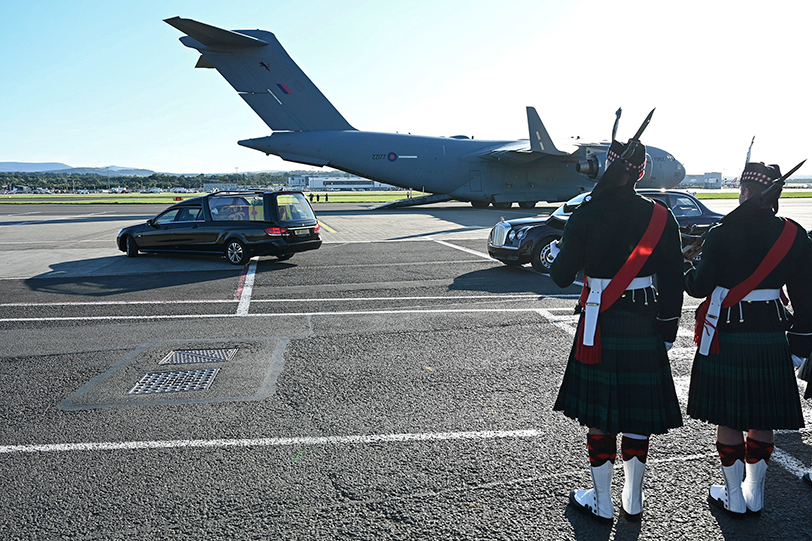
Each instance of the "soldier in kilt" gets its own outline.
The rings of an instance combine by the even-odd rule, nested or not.
[[[796,223],[776,216],[782,180],[778,166],[748,162],[741,176],[739,206],[706,234],[701,259],[695,268],[691,265],[685,276],[685,290],[693,297],[710,297],[697,311],[697,333],[695,340],[699,346],[693,365],[687,412],[689,416],[717,425],[716,445],[721,461],[724,485],[710,486],[709,501],[738,519],[748,513],[759,513],[763,507],[765,474],[773,448],[774,429],[798,429],[804,426],[794,369],[812,351],[812,286],[808,274],[812,264],[812,243],[804,230]],[[782,301],[784,284],[787,288],[794,314],[790,314]]]
[[[637,194],[634,185],[643,176],[646,161],[645,146],[631,139],[626,146],[614,140],[608,153],[607,168],[593,191],[570,216],[549,273],[559,288],[571,285],[581,269],[585,273],[578,333],[574,342],[554,409],[588,427],[587,447],[593,486],[591,490],[573,490],[569,500],[576,508],[603,522],[612,523],[614,510],[611,497],[611,480],[617,448],[616,436],[622,432],[621,446],[625,478],[621,504],[628,520],[640,520],[642,513],[642,485],[651,434],[660,434],[683,424],[666,351],[675,340],[683,295],[683,266],[680,234],[676,219],[666,206]],[[616,279],[616,301],[607,303],[607,295]],[[659,229],[654,228],[655,216],[661,216]],[[599,314],[590,322],[589,309]],[[650,254],[643,258],[638,251]]]

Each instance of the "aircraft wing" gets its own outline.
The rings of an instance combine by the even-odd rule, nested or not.
[[[527,111],[529,134],[529,140],[523,140],[507,144],[497,148],[488,150],[480,155],[481,159],[491,161],[515,164],[522,164],[534,161],[543,157],[556,156],[568,156],[572,154],[558,149],[553,142],[534,107],[526,107]]]
[[[514,164],[525,164],[536,160],[545,155],[543,153],[533,152],[530,147],[530,143],[526,140],[519,140],[521,141],[512,142],[496,148],[491,149],[481,153],[478,158],[489,161]]]

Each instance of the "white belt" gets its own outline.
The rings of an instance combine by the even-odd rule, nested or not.
[[[780,289],[758,289],[752,291],[741,300],[744,301],[763,301],[778,300],[780,297]]]
[[[587,285],[590,290],[585,307],[583,344],[587,346],[593,346],[595,333],[600,309],[601,297],[602,293],[611,281],[611,279],[586,277]],[[641,289],[653,286],[652,276],[634,278],[626,289],[629,290]]]
[[[713,338],[716,332],[722,304],[730,290],[717,285],[712,294],[710,302],[706,315],[700,343],[699,353],[703,355],[708,355]],[[742,301],[763,301],[776,300],[780,298],[780,289],[757,289],[752,291],[743,298]]]

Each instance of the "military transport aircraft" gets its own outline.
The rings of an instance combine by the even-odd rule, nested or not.
[[[538,201],[564,201],[592,188],[604,169],[608,142],[591,144],[578,142],[571,153],[557,149],[533,107],[526,107],[530,139],[515,141],[476,140],[463,136],[433,137],[360,131],[351,126],[290,57],[272,33],[261,30],[225,30],[189,19],[174,17],[164,21],[187,35],[180,38],[182,45],[198,50],[201,55],[195,67],[216,69],[273,131],[271,136],[239,141],[240,145],[278,156],[285,160],[315,166],[325,166],[400,187],[425,191],[434,195],[409,200],[412,205],[453,199],[470,202],[475,208],[487,208],[490,203],[499,208],[509,208],[515,201],[523,208],[533,208]],[[647,145],[649,161],[639,187],[672,188],[685,177],[684,167],[670,153]]]

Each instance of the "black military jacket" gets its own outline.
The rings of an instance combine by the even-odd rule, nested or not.
[[[586,275],[595,278],[612,278],[621,268],[646,231],[652,215],[655,202],[638,194],[630,187],[626,189],[615,189],[610,196],[590,199],[579,206],[569,218],[560,243],[560,252],[552,264],[550,275],[559,287],[566,287],[573,283],[578,272],[583,269]],[[658,301],[627,295],[619,299],[609,310],[624,309],[639,313],[650,312],[657,317],[657,328],[665,341],[673,342],[676,336],[683,297],[683,260],[681,250],[681,240],[677,221],[669,209],[669,215],[663,232],[655,248],[639,272],[638,276],[656,275]]]
[[[784,225],[783,220],[775,216],[771,209],[764,209],[754,206],[740,207],[726,216],[721,222],[709,230],[704,241],[701,261],[685,273],[685,289],[690,296],[701,298],[709,296],[717,285],[730,289],[751,276],[780,235]],[[794,242],[789,252],[771,273],[755,289],[777,289],[786,284],[794,315],[789,319],[779,302],[743,302],[721,312],[717,329],[723,332],[762,332],[787,330],[792,353],[801,357],[807,357],[812,349],[812,282],[809,277],[812,266],[812,244],[805,230],[792,221],[797,230]]]

